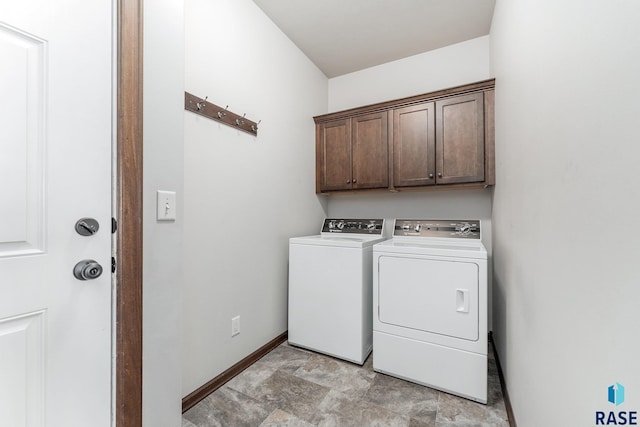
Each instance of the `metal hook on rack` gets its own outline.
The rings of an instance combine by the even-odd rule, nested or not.
[[[202,102],[198,102],[196,105],[198,111],[202,110],[205,106],[206,101],[208,98],[208,96],[206,96],[204,100]]]
[[[251,126],[251,130],[254,132],[257,132],[258,128],[258,126],[261,122],[261,120],[259,120],[256,124]]]
[[[228,105],[226,106],[224,111],[218,111],[217,115],[219,119],[222,119],[225,115],[226,117],[226,112],[228,108]]]
[[[240,126],[244,124],[244,120],[238,119],[237,118],[235,122],[237,126]],[[242,117],[242,119],[244,119],[246,115],[246,113],[244,113]]]

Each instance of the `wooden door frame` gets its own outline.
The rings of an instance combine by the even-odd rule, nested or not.
[[[115,415],[116,427],[142,427],[142,336],[143,240],[143,206],[142,202],[143,188],[143,20],[143,0],[117,0],[117,97],[116,202],[117,233],[116,238],[116,308]]]

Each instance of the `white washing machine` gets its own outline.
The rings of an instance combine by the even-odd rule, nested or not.
[[[376,244],[373,248],[374,287],[373,356],[374,370],[483,403],[487,402],[488,307],[487,302],[487,252],[481,241],[480,220],[395,220],[393,239]]]
[[[372,349],[372,246],[384,240],[384,219],[324,219],[320,235],[291,238],[289,248],[288,340],[290,344],[323,353],[362,365]]]

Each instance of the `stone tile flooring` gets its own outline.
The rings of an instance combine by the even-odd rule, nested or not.
[[[183,427],[247,427],[286,426],[297,427],[316,426],[391,427],[395,426],[416,427],[509,427],[495,361],[491,349],[489,359],[489,403],[484,405],[382,374],[373,371],[371,355],[362,367],[354,364],[294,347],[283,343],[198,404],[183,414]]]

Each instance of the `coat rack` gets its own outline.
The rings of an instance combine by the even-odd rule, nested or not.
[[[245,118],[244,114],[241,116],[228,110],[228,106],[223,108],[207,101],[208,96],[203,99],[189,93],[185,91],[185,110],[191,111],[195,113],[251,134],[257,136],[258,125],[260,121],[257,123]]]

